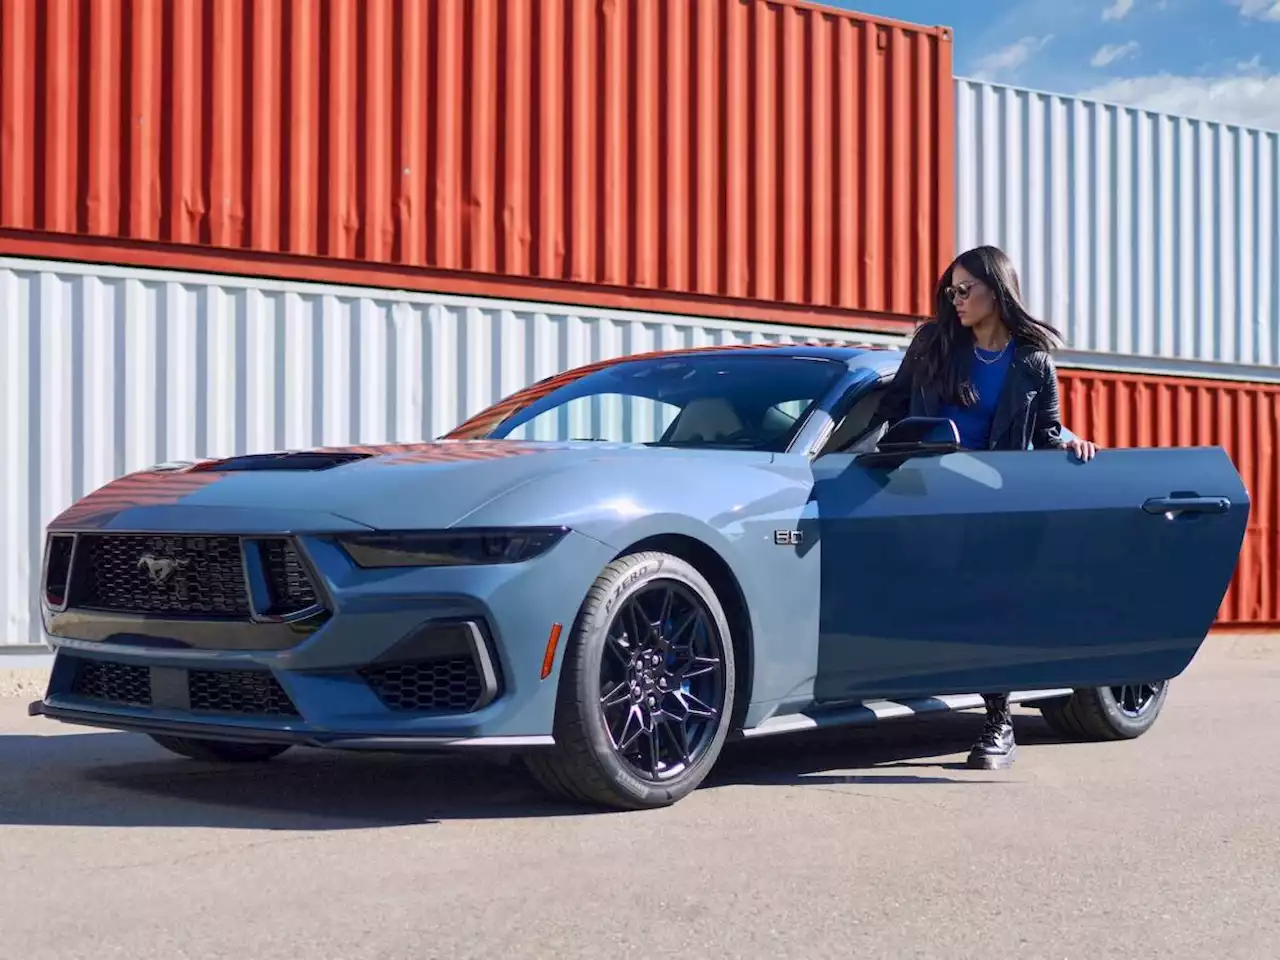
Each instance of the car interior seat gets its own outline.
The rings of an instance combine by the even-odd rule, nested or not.
[[[667,442],[717,442],[743,430],[744,425],[731,404],[722,397],[705,397],[692,400],[679,414],[668,435]]]

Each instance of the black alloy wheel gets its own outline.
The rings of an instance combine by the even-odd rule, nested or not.
[[[1169,688],[1168,679],[1106,687],[1077,689],[1069,697],[1036,703],[1045,720],[1056,733],[1073,739],[1102,741],[1133,739],[1146,733],[1155,723],[1167,699]]]
[[[1155,682],[1109,688],[1117,707],[1127,718],[1138,719],[1159,700],[1160,694],[1165,684],[1164,680]]]
[[[656,782],[678,776],[706,754],[725,707],[724,658],[720,639],[705,604],[687,587],[675,580],[656,581],[628,598],[616,612],[609,629],[600,670],[600,710],[614,750],[638,775]]]
[[[704,575],[688,561],[663,552],[645,551],[622,556],[607,565],[588,592],[566,644],[559,673],[552,747],[529,750],[522,759],[536,780],[549,791],[572,800],[614,809],[644,809],[671,805],[698,787],[716,762],[729,731],[738,683],[734,641],[722,603]]]

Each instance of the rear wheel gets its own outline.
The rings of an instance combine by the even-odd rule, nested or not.
[[[554,748],[529,754],[525,761],[533,776],[547,789],[574,800],[623,809],[658,807],[673,803],[697,788],[717,760],[728,731],[735,689],[735,658],[729,627],[722,606],[706,579],[690,563],[668,554],[644,551],[613,561],[597,579],[581,609],[566,650],[557,697]]]
[[[160,735],[151,735],[152,739],[167,750],[189,759],[230,763],[263,762],[274,758],[291,748],[289,744],[259,743],[225,741]]]
[[[1091,740],[1113,740],[1132,739],[1142,735],[1153,726],[1167,698],[1169,681],[1157,681],[1146,683],[1119,686],[1078,689],[1068,698],[1044,702],[1039,707],[1045,720],[1056,733],[1073,738]]]

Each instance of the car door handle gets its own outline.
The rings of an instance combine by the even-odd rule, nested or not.
[[[1173,496],[1148,499],[1142,506],[1145,511],[1152,514],[1171,514],[1176,515],[1184,513],[1209,513],[1218,514],[1227,512],[1230,507],[1230,500],[1224,497],[1184,497]]]

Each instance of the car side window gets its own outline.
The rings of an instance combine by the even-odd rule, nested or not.
[[[872,387],[866,394],[859,398],[840,420],[818,455],[841,452],[850,452],[856,448],[859,452],[869,443],[873,445],[880,431],[871,431],[868,427],[888,386],[885,384]]]

